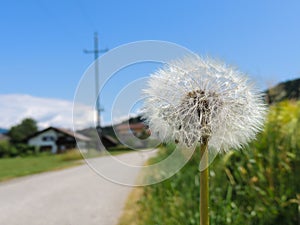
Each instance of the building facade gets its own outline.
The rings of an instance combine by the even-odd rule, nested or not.
[[[58,128],[53,127],[49,127],[30,136],[27,140],[27,144],[38,148],[40,152],[52,152],[53,154],[60,153],[67,151],[68,149],[72,149],[78,147],[80,147],[80,149],[85,148],[87,142],[91,140],[87,137],[81,134],[75,133],[69,130]]]

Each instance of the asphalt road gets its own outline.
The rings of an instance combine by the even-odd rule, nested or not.
[[[16,179],[6,182],[0,183],[0,224],[3,225],[113,225],[117,224],[118,219],[122,212],[122,209],[131,190],[130,187],[113,183],[99,176],[86,165],[84,165],[59,171],[48,172]],[[140,153],[130,153],[117,156],[119,159],[136,164],[143,164],[148,157],[144,155],[141,157]],[[134,182],[138,175],[138,172],[132,173],[132,171],[124,175],[129,182]],[[109,167],[107,156],[94,159],[100,165]]]

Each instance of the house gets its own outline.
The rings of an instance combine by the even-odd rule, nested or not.
[[[133,123],[128,122],[124,122],[115,126],[115,131],[117,136],[122,142],[124,144],[134,148],[145,148],[150,140],[151,139],[146,140],[150,135],[151,134],[149,128],[142,122],[131,122]]]
[[[140,122],[136,123],[131,123],[131,124],[127,122],[128,123],[122,123],[116,126],[116,131],[117,131],[119,135],[124,135],[133,133],[136,137],[140,137],[141,136],[145,134],[143,133],[149,133],[149,131],[144,123]]]
[[[64,152],[69,149],[76,148],[77,146],[83,149],[90,140],[91,139],[81,134],[76,133],[72,131],[65,129],[53,127],[49,127],[45,129],[35,133],[27,138],[27,144],[32,146],[36,146],[42,152],[47,151],[51,152],[55,154]]]
[[[1,128],[0,129],[0,141],[8,141],[10,139],[8,135],[7,136],[8,130],[7,129]]]
[[[118,141],[109,134],[111,132],[108,132],[107,127],[102,128],[99,130],[98,130],[93,127],[89,127],[79,131],[77,132],[79,133],[90,138],[91,139],[88,144],[89,149],[90,148],[99,149],[108,149],[112,147],[114,147],[120,144]]]
[[[0,141],[8,141],[10,139],[9,136],[8,136],[5,134],[0,133]]]
[[[114,147],[118,145],[118,143],[115,139],[110,136],[106,135],[102,135],[100,136],[102,144],[106,149],[108,149],[112,147]]]

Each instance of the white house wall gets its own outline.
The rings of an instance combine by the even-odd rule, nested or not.
[[[42,133],[36,136],[29,139],[28,144],[29,145],[35,146],[37,147],[48,146],[52,146],[52,150],[51,151],[52,153],[56,153],[57,152],[57,148],[56,141],[58,137],[57,132],[56,132],[53,130],[49,130],[47,131]],[[43,137],[53,137],[53,140],[45,141],[44,142]]]

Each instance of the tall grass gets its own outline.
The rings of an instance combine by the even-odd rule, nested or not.
[[[300,102],[283,102],[271,107],[264,131],[258,135],[257,140],[252,142],[243,151],[234,151],[216,158],[210,169],[210,219],[212,225],[230,224],[235,225],[291,225],[300,224],[299,212],[300,202],[300,116]],[[139,209],[136,214],[139,225],[192,225],[199,224],[199,173],[198,169],[199,157],[199,151],[196,152],[191,161],[178,173],[168,180],[156,185],[145,187],[139,203]],[[172,147],[170,146],[160,152],[154,161],[159,161],[172,151]]]

